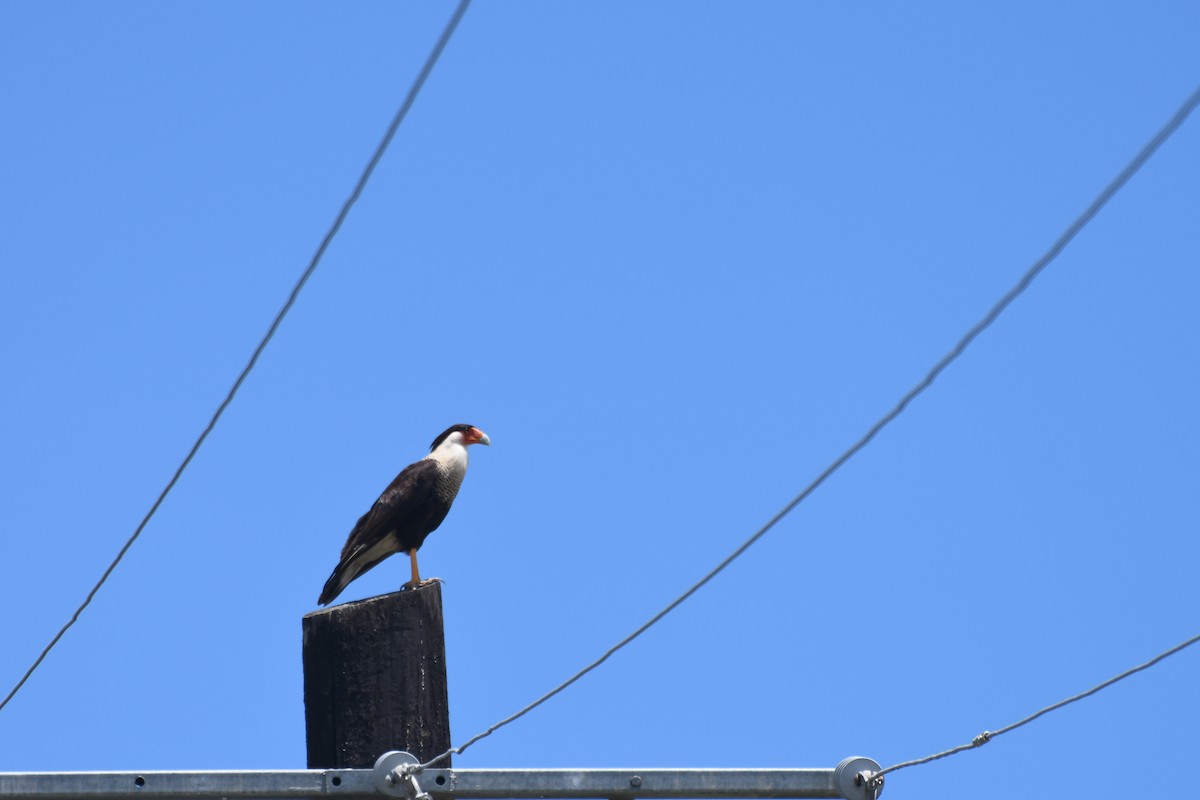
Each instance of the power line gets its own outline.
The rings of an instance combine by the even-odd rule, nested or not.
[[[995,738],[1025,725],[1044,715],[1092,695],[1138,672],[1148,669],[1168,657],[1200,641],[1200,635],[1197,635],[1173,647],[1144,663],[1127,670],[1083,692],[1048,706],[1018,721],[996,731],[983,731],[970,742],[927,757],[899,763],[875,773],[870,779],[877,788],[884,775],[909,767],[924,764],[968,750],[978,748]]]
[[[471,0],[461,0],[452,15],[409,90],[407,95],[348,198],[285,302],[234,383],[189,451],[140,523],[72,616],[51,640],[0,704],[1,711],[23,686],[67,631],[72,627],[145,528],[176,484],[248,376],[311,276],[360,195],[468,7]]]
[[[1065,248],[1182,124],[1200,103],[1199,86],[1176,112],[1026,272],[1020,279],[957,343],[897,404],[785,506],[713,569],[650,619],[595,660],[554,688],[523,708],[466,741],[416,768],[422,770],[450,755],[460,754],[476,742],[525,715],[570,686],[603,663],[611,656],[634,640],[702,588],[761,538],[828,479],[836,471],[874,439],[880,431],[899,416],[915,398],[925,391],[946,368],[958,358],[973,341],[997,319],[1000,315]]]

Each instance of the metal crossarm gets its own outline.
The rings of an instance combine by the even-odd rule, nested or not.
[[[532,799],[537,798],[634,800],[664,798],[846,798],[850,800],[874,800],[874,793],[862,778],[880,770],[879,765],[866,758],[845,759],[837,769],[719,769],[473,770],[429,769],[419,772],[420,789],[434,800]],[[375,769],[268,771],[204,771],[0,773],[0,796],[7,800],[297,800],[304,798],[347,800],[382,800],[412,796],[411,781],[391,777],[396,764],[385,764],[383,758]]]

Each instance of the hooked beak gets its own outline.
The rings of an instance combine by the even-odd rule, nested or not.
[[[490,439],[486,433],[477,428],[471,428],[471,443],[475,443],[482,444],[486,446],[490,446]]]

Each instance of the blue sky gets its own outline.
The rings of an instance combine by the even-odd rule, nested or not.
[[[553,687],[655,613],[751,534],[888,410],[1033,262],[1172,113],[1200,80],[1196,4],[478,3],[468,13],[357,207],[232,407],[107,586],[0,718],[0,771],[302,768],[305,762],[299,632],[354,520],[447,424],[470,421],[490,433],[449,519],[420,552],[424,573],[443,577],[453,736],[459,743]],[[989,331],[886,431],[711,585],[577,686],[458,757],[456,767],[828,767],[853,754],[888,764],[940,751],[1097,683],[1197,633],[1196,485],[1200,477],[1196,311],[1200,295],[1200,120],[1191,120]],[[5,252],[0,278],[0,451],[7,602],[0,670],[5,693],[76,606],[139,521],[228,389],[346,197],[453,7],[450,3],[6,4],[0,7],[0,180]],[[1200,652],[1188,652],[971,753],[894,775],[886,796],[1002,798],[1079,791],[1104,799],[1144,790],[1146,769],[1191,761]],[[398,558],[351,585],[345,600],[391,591],[407,577]]]

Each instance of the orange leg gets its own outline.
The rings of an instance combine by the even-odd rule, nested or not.
[[[409,551],[411,566],[411,574],[412,578],[410,586],[413,590],[417,588],[422,584],[419,577],[417,558],[417,552],[415,548]]]

